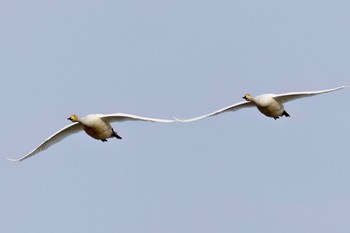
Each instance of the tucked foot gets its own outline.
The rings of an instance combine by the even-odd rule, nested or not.
[[[279,119],[279,117],[274,117],[275,120]]]
[[[118,139],[122,139],[121,135],[120,137],[112,128],[112,136],[117,138]]]
[[[290,115],[285,111],[281,114],[286,117],[290,117]]]
[[[107,139],[103,139],[100,141],[104,142],[107,142]]]

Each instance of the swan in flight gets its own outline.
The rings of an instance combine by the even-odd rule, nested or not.
[[[268,117],[274,118],[275,120],[282,116],[291,117],[284,108],[283,104],[287,102],[301,98],[308,97],[320,94],[336,91],[344,88],[349,87],[349,85],[340,86],[335,88],[325,90],[317,91],[293,92],[286,93],[280,94],[264,94],[254,97],[250,94],[246,94],[243,98],[247,101],[240,102],[223,108],[211,113],[201,116],[189,119],[182,120],[175,118],[175,120],[183,122],[190,122],[202,119],[208,117],[217,115],[225,112],[232,111],[236,111],[243,108],[252,107],[257,107],[259,111],[263,114]]]
[[[66,126],[53,134],[45,140],[36,148],[24,156],[18,159],[14,159],[8,158],[8,160],[16,162],[24,160],[42,151],[47,149],[54,144],[62,140],[68,136],[72,134],[77,133],[83,130],[90,136],[95,139],[100,140],[106,142],[108,138],[112,138],[123,139],[115,132],[110,123],[114,122],[129,121],[141,121],[158,122],[167,123],[174,122],[174,120],[158,119],[153,118],[149,118],[133,115],[121,113],[116,113],[114,114],[92,114],[85,116],[87,117],[80,118],[76,115],[72,115],[67,119],[73,122],[73,123]]]

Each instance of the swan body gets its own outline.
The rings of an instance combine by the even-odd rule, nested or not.
[[[254,98],[249,94],[246,94],[243,98],[253,103],[258,109],[261,113],[269,117],[273,117],[274,119],[278,119],[279,117],[284,115],[285,116],[289,117],[290,116],[284,109],[283,103],[274,98],[276,96],[272,94],[266,94],[260,95]]]
[[[243,108],[256,107],[263,114],[268,117],[273,117],[271,118],[277,119],[282,116],[290,117],[290,116],[285,110],[283,104],[287,102],[301,98],[309,97],[321,94],[336,91],[345,88],[349,87],[349,85],[344,85],[335,88],[317,91],[293,92],[286,93],[280,94],[264,94],[254,97],[249,94],[247,94],[243,97],[246,101],[236,103],[232,105],[223,108],[211,113],[197,117],[192,118],[183,120],[178,119],[174,118],[178,121],[185,122],[190,122],[202,119],[208,117],[217,115],[226,112],[239,110]]]
[[[24,160],[42,151],[47,149],[54,144],[57,143],[72,134],[84,131],[90,136],[95,139],[100,140],[106,142],[108,138],[113,138],[122,139],[114,130],[111,125],[112,122],[133,121],[138,121],[159,122],[166,123],[175,122],[173,120],[150,118],[128,114],[120,113],[116,113],[114,114],[92,114],[85,116],[87,117],[80,118],[76,115],[72,115],[67,119],[74,122],[59,130],[43,141],[40,145],[24,156],[18,159],[14,159],[8,158],[8,160],[16,162]]]
[[[86,133],[93,138],[98,140],[107,141],[107,137],[108,138],[116,137],[118,139],[122,139],[113,129],[108,121],[104,120],[103,119],[103,115],[97,114],[92,114],[80,119],[77,115],[73,115],[67,119],[71,120],[73,122],[78,122]]]

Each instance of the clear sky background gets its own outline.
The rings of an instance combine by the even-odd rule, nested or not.
[[[13,0],[0,2],[0,99],[2,115],[0,174],[0,231],[15,233],[107,232],[155,233],[267,232],[271,233],[350,232],[350,150],[349,146],[350,126],[350,89],[287,103],[286,108],[291,117],[275,121],[262,115],[255,109],[246,109],[191,123],[162,124],[139,122],[126,122],[112,124],[123,140],[110,139],[107,144],[95,140],[82,133],[73,135],[43,152],[21,163],[10,163],[5,157],[21,157],[54,132],[69,123],[67,119],[71,114],[108,113],[120,112],[160,118],[186,118],[202,115],[242,100],[244,94],[282,93],[292,91],[322,90],[350,83],[350,2],[346,0],[322,1],[318,0],[288,1],[182,0],[38,1]]]

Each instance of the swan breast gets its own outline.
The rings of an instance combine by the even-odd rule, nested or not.
[[[113,132],[111,125],[107,122],[102,119],[101,119],[99,115],[95,114],[96,115],[89,115],[80,120],[80,122],[83,126],[84,131],[89,135],[94,138],[97,139],[105,139],[111,137],[111,136]]]
[[[284,111],[284,107],[282,103],[275,99],[273,94],[263,94],[265,95],[261,95],[254,98],[255,102],[256,105],[259,111],[265,115],[271,117],[277,117],[281,115]]]

